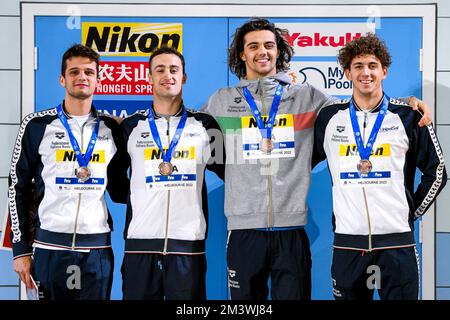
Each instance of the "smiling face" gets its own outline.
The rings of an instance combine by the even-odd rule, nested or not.
[[[275,75],[277,71],[276,68],[276,61],[279,54],[274,33],[268,30],[260,30],[258,31],[251,31],[244,36],[244,49],[241,55],[241,59],[245,62],[246,70],[246,78],[249,80],[254,80],[262,77]]]
[[[183,73],[183,69],[181,59],[174,54],[168,54],[164,53],[154,57],[151,62],[149,77],[149,82],[153,87],[153,92],[154,96],[172,98],[172,97],[181,96],[182,86],[186,82],[186,77]]]
[[[84,100],[92,97],[99,81],[96,62],[86,57],[73,57],[66,60],[67,66],[65,70],[64,75],[60,75],[60,83],[66,90],[66,97],[80,100]]]
[[[353,95],[357,97],[366,98],[364,99],[371,98],[381,97],[383,93],[382,82],[387,77],[387,68],[382,66],[381,61],[374,55],[371,54],[367,55],[363,55],[357,56],[351,60],[350,68],[345,70],[345,74],[348,79],[352,81],[353,87]]]

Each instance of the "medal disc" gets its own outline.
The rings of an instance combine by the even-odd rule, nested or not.
[[[88,167],[79,167],[81,168],[77,168],[75,172],[78,179],[79,179],[83,182],[87,181],[91,175],[91,173]]]
[[[166,176],[171,175],[173,172],[173,165],[169,162],[163,162],[159,164],[158,168],[161,175]]]
[[[267,138],[263,138],[260,143],[260,149],[262,153],[266,154],[270,154],[273,149],[273,144],[272,140]]]
[[[360,160],[357,166],[357,170],[362,174],[366,175],[371,172],[372,168],[372,163],[367,159],[364,159]]]

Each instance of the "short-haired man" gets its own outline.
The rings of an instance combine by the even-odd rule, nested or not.
[[[124,170],[131,166],[131,181],[125,231],[125,254],[122,267],[124,299],[180,300],[206,300],[206,267],[205,244],[208,216],[207,193],[205,181],[205,168],[213,171],[223,180],[224,162],[223,138],[218,124],[211,116],[201,112],[188,111],[182,102],[182,88],[187,79],[184,56],[174,48],[163,47],[153,52],[149,60],[149,82],[153,87],[153,104],[148,110],[137,113],[125,119],[121,124],[124,133],[126,148],[130,159]]]
[[[106,188],[113,201],[125,203],[128,185],[127,176],[118,174],[116,170],[123,159],[119,151],[123,148],[119,126],[114,119],[98,114],[92,103],[94,92],[98,83],[99,55],[87,46],[74,45],[64,53],[62,60],[60,83],[66,90],[65,98],[58,107],[27,115],[21,124],[14,149],[9,178],[9,206],[12,230],[11,235],[14,259],[14,268],[28,288],[33,288],[31,274],[38,284],[43,299],[109,299],[113,272],[113,256],[110,237],[112,222],[105,203]],[[28,214],[32,193],[33,180],[35,184],[35,194],[37,201],[37,211],[34,218]],[[35,229],[35,236],[31,236],[31,229]]]
[[[323,108],[318,115],[315,125],[315,141],[313,165],[326,158],[331,173],[333,186],[333,217],[334,237],[332,272],[334,298],[338,300],[368,300],[373,298],[374,287],[369,278],[375,271],[381,281],[376,284],[381,300],[402,299],[418,299],[419,281],[418,259],[414,239],[414,220],[423,215],[445,185],[447,180],[443,155],[432,125],[420,128],[417,124],[421,116],[403,103],[386,95],[381,84],[387,76],[391,58],[386,45],[375,35],[370,33],[346,44],[339,52],[339,60],[347,78],[353,83],[353,94],[351,99]],[[415,192],[414,185],[416,167],[422,172],[421,180]]]

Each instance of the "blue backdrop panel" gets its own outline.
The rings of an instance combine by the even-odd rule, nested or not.
[[[183,90],[183,98],[186,106],[196,109],[200,108],[212,93],[219,88],[236,84],[238,79],[227,70],[227,49],[236,28],[248,18],[168,18],[81,17],[81,21],[98,22],[161,22],[166,23],[175,22],[183,24],[183,53],[186,59],[187,82]],[[376,31],[386,42],[392,54],[393,62],[387,79],[384,83],[385,91],[393,97],[413,95],[421,98],[422,88],[422,75],[419,69],[419,48],[421,48],[422,20],[418,18],[382,18]],[[332,299],[330,270],[332,249],[332,231],[331,220],[332,208],[331,181],[326,163],[324,161],[315,168],[308,198],[309,222],[306,229],[310,238],[313,257],[313,299]],[[59,104],[65,93],[58,80],[62,54],[71,44],[81,42],[81,29],[68,29],[66,25],[67,17],[52,17],[42,16],[35,19],[36,46],[38,50],[38,68],[35,73],[35,110],[42,110]],[[207,274],[207,294],[209,299],[227,299],[225,248],[227,234],[226,229],[226,221],[223,211],[223,183],[213,174],[207,173],[206,177],[209,197],[209,222],[207,246],[208,269]],[[113,242],[115,257],[115,270],[112,299],[121,299],[121,279],[120,268],[124,249],[123,236],[125,206],[112,203],[108,197],[108,205],[114,220]],[[153,96],[114,96],[98,95],[93,99],[97,108],[113,114],[132,114],[135,110],[148,108]],[[343,18],[273,18],[273,22],[310,23],[363,22],[367,19]],[[102,57],[103,61],[146,61],[146,58]],[[335,57],[308,57],[307,61],[335,61]]]

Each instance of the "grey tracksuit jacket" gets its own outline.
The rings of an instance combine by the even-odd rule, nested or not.
[[[237,87],[220,89],[211,96],[203,110],[215,117],[222,129],[225,139],[226,157],[225,182],[225,212],[228,223],[228,230],[301,226],[307,224],[307,209],[306,200],[311,178],[311,160],[313,145],[314,122],[317,114],[321,108],[334,102],[334,98],[323,93],[309,84],[293,85],[287,73],[282,72],[273,76],[250,81],[242,79]],[[294,136],[295,154],[291,157],[252,160],[244,159],[242,131],[243,125],[242,117],[253,116],[243,94],[242,87],[247,86],[263,116],[268,115],[271,107],[276,87],[280,82],[284,88],[277,115],[292,115]],[[277,135],[276,126],[272,134]]]

